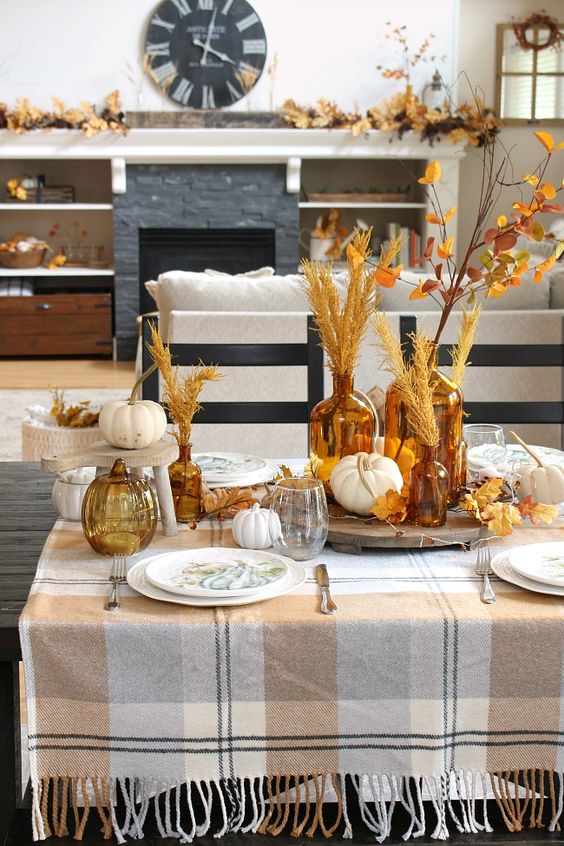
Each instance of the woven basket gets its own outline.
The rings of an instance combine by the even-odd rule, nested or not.
[[[102,440],[98,426],[83,428],[51,427],[32,425],[22,421],[22,461],[39,461],[42,457],[63,456],[78,452],[98,441]]]
[[[6,268],[16,269],[31,268],[37,267],[41,265],[47,252],[46,249],[39,249],[37,250],[31,250],[27,252],[18,252],[0,251],[0,265]]]

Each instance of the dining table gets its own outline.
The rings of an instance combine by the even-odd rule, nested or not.
[[[497,601],[489,606],[480,601],[481,577],[476,574],[476,551],[465,548],[366,550],[359,555],[341,554],[327,546],[315,560],[305,562],[306,580],[291,594],[235,608],[195,608],[158,602],[124,585],[120,612],[104,612],[111,560],[91,552],[78,524],[57,519],[51,503],[52,476],[35,464],[5,462],[0,469],[0,842],[19,846],[55,834],[69,843],[73,834],[91,844],[145,837],[144,843],[191,842],[195,836],[211,843],[224,834],[232,845],[266,833],[288,844],[298,838],[399,842],[412,837],[467,842],[556,842],[560,837],[564,799],[564,599],[531,592],[493,577]],[[235,548],[229,522],[213,519],[166,538],[159,528],[146,554],[201,547]],[[22,647],[26,671],[33,787],[22,785],[20,670]],[[562,537],[561,523],[555,528],[520,528],[509,538],[493,540],[493,551]],[[321,614],[315,565],[325,562],[338,609],[333,616]]]

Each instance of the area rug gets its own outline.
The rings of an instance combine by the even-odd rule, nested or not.
[[[50,407],[52,403],[51,393],[46,389],[5,389],[0,391],[0,461],[18,461],[22,459],[22,444],[21,425],[24,418],[28,416],[27,410],[30,406],[39,405]],[[69,404],[90,400],[93,405],[99,406],[111,400],[127,398],[128,390],[124,388],[100,389],[84,388],[64,390],[65,401]]]

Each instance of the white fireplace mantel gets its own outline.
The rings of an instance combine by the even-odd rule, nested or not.
[[[109,159],[112,163],[112,187],[114,193],[123,193],[125,189],[125,173],[127,164],[193,163],[209,164],[242,163],[285,163],[287,168],[287,188],[290,193],[298,193],[300,184],[300,168],[302,159],[437,159],[441,161],[459,159],[465,155],[464,147],[444,141],[433,146],[408,133],[400,140],[387,133],[371,131],[354,138],[350,130],[246,128],[151,129],[131,129],[125,136],[107,132],[88,138],[77,130],[52,130],[34,131],[19,135],[4,130],[0,130],[0,159]]]

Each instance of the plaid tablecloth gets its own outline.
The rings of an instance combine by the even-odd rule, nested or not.
[[[27,691],[35,838],[66,833],[69,826],[80,839],[90,805],[98,808],[106,837],[141,836],[146,815],[153,804],[161,834],[189,841],[208,830],[213,808],[224,820],[216,834],[235,831],[351,834],[350,803],[358,803],[363,820],[381,842],[388,834],[394,807],[405,807],[411,820],[406,836],[426,833],[444,839],[453,828],[463,831],[489,830],[484,796],[493,791],[509,830],[544,824],[555,831],[563,810],[564,733],[564,603],[560,598],[528,592],[496,581],[497,603],[489,606],[479,602],[479,580],[474,574],[475,554],[455,549],[367,552],[355,557],[323,550],[338,608],[336,617],[321,616],[311,561],[306,584],[293,594],[249,606],[209,609],[159,603],[124,588],[121,612],[110,615],[104,610],[111,560],[95,555],[83,538],[80,525],[59,521],[49,536],[20,625]],[[216,523],[166,539],[158,533],[146,554],[186,547],[233,546],[230,527]],[[562,538],[561,530],[515,532],[508,544]],[[326,797],[337,800],[337,814],[327,811]],[[426,812],[422,799],[431,799],[434,813]],[[126,814],[115,815],[118,796]],[[541,781],[549,785],[548,797],[542,798]]]

